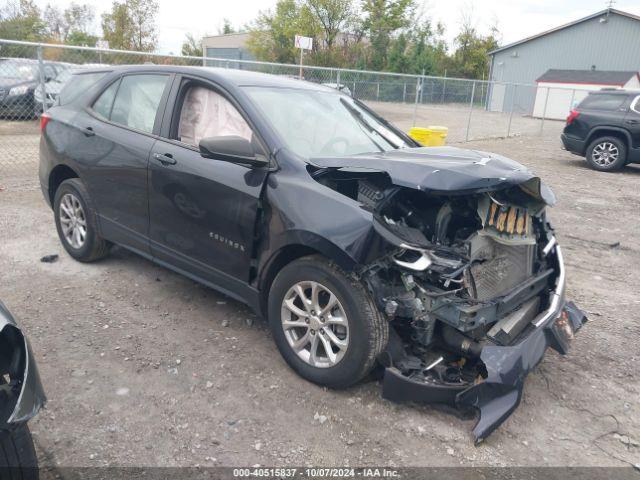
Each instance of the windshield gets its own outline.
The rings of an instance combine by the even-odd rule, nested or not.
[[[32,80],[37,78],[37,69],[35,64],[29,64],[15,61],[5,60],[0,62],[0,78],[17,78],[23,80]]]
[[[250,97],[267,118],[290,150],[305,158],[350,155],[363,153],[387,151],[408,146],[405,141],[386,127],[349,97],[333,92],[284,88],[254,87],[244,87]]]

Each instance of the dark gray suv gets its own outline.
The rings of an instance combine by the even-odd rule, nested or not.
[[[564,148],[572,153],[585,157],[588,163],[593,169],[601,171],[612,171],[620,169],[627,164],[640,162],[640,92],[612,89],[605,89],[596,92],[592,92],[571,112],[567,118],[565,127],[561,137]]]
[[[383,393],[387,398],[449,404],[482,412],[474,433],[478,442],[500,425],[519,404],[526,375],[540,362],[548,346],[564,354],[585,317],[566,297],[563,256],[544,212],[555,200],[550,188],[523,166],[497,154],[447,147],[423,148],[360,102],[335,89],[290,79],[242,71],[187,67],[133,66],[78,74],[59,95],[58,103],[43,116],[40,155],[40,179],[45,198],[52,206],[60,240],[70,256],[85,262],[99,260],[115,243],[246,303],[269,321],[277,347],[290,366],[303,377],[318,384],[338,388],[355,384],[379,366],[384,373]]]

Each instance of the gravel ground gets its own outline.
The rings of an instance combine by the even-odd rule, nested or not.
[[[394,404],[380,398],[380,385],[373,380],[345,391],[332,391],[304,382],[287,367],[276,350],[265,324],[239,303],[118,248],[103,262],[88,265],[74,262],[59,245],[51,212],[37,190],[6,189],[0,192],[0,296],[16,316],[30,337],[50,403],[31,423],[41,463],[54,471],[61,466],[325,465],[454,466],[552,465],[617,466],[640,462],[640,376],[638,372],[640,324],[637,272],[640,268],[640,167],[631,167],[612,175],[588,170],[583,160],[560,150],[557,131],[542,137],[523,137],[469,143],[469,147],[498,152],[523,162],[552,184],[560,203],[550,211],[564,249],[568,272],[568,294],[591,318],[576,338],[572,351],[566,358],[549,351],[544,361],[527,380],[523,403],[504,425],[478,447],[474,447],[470,433],[473,423],[440,408]],[[60,254],[57,263],[40,263],[41,255]]]

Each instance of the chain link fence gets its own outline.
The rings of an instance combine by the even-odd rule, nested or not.
[[[185,65],[247,70],[294,78],[298,78],[340,89],[366,103],[406,132],[413,126],[441,125],[449,128],[448,142],[454,144],[473,140],[542,133],[549,118],[562,119],[587,92],[558,89],[546,89],[530,85],[344,69],[201,57],[181,56],[0,40],[0,188],[33,188],[37,183],[39,132],[38,117],[56,102],[57,95],[74,72],[81,69],[112,65],[142,64]]]

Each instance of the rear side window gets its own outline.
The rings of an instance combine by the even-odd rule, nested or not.
[[[109,86],[100,96],[95,102],[93,106],[93,110],[99,115],[105,119],[109,119],[111,115],[111,110],[116,93],[120,83],[120,81],[116,81]]]
[[[113,83],[99,96],[92,106],[93,111],[104,119],[148,133],[153,131],[157,110],[169,77],[168,75],[144,74],[125,76],[120,80]]]
[[[88,90],[92,86],[105,76],[107,72],[94,73],[76,74],[72,75],[59,94],[59,103],[62,105],[70,103]]]
[[[582,109],[605,110],[613,111],[614,110],[618,110],[622,105],[626,99],[626,95],[606,94],[598,94],[596,95],[589,95],[579,104],[578,108]]]
[[[159,104],[168,79],[168,75],[157,75],[146,74],[142,75],[129,75],[122,78],[114,100],[109,120],[148,133],[152,132]]]

